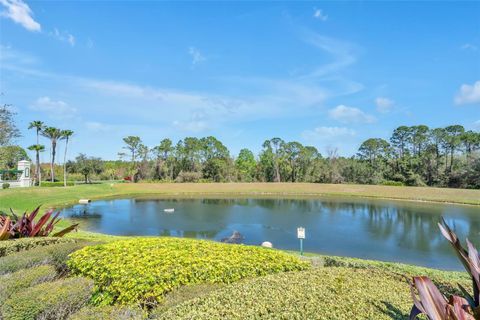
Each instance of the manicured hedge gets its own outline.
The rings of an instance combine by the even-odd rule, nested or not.
[[[20,252],[3,257],[0,257],[0,275],[17,271],[23,269],[40,265],[51,264],[60,272],[64,271],[66,267],[65,263],[70,253],[82,248],[90,243],[84,242],[72,242],[70,243],[61,243],[42,247],[38,247],[27,251]]]
[[[1,257],[18,252],[31,249],[38,247],[50,245],[60,243],[71,243],[77,241],[70,238],[48,237],[35,237],[33,238],[25,238],[15,239],[0,241],[0,257]]]
[[[13,294],[19,291],[43,282],[51,281],[55,278],[57,274],[55,268],[51,266],[46,265],[44,266],[40,266],[33,268],[17,271],[17,272],[0,276],[0,306]]]
[[[64,186],[64,182],[63,181],[51,182],[46,181],[42,181],[41,186],[42,187],[62,187]],[[75,184],[75,183],[71,181],[67,181],[67,186],[74,186]]]
[[[180,319],[212,320],[219,319],[325,319],[333,320],[356,319],[360,320],[371,319],[379,320],[403,319],[408,318],[408,313],[412,305],[408,284],[402,277],[389,273],[375,270],[339,268],[315,268],[307,271],[283,273],[236,283],[215,291],[211,294],[188,301],[170,309],[156,318],[161,320]]]
[[[1,306],[1,310],[4,320],[23,320],[46,319],[65,319],[71,314],[83,307],[87,303],[91,296],[93,285],[92,281],[84,278],[66,278],[68,279],[58,280],[54,282],[42,283],[23,291],[14,294]]]
[[[137,238],[129,240],[118,241],[102,245],[87,247],[72,254],[68,262],[69,267],[74,273],[94,279],[98,291],[95,298],[95,302],[110,303],[116,302],[121,304],[136,303],[155,303],[162,300],[164,294],[182,285],[205,283],[230,283],[245,278],[259,276],[286,271],[301,270],[306,269],[310,266],[309,262],[301,261],[295,256],[271,249],[250,246],[232,245],[200,240],[173,238]]]
[[[122,306],[124,307],[114,306],[86,306],[68,318],[68,320],[142,320],[147,318],[146,312],[139,308]]]

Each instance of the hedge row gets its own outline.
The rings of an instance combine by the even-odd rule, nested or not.
[[[39,247],[60,243],[71,243],[76,241],[70,238],[48,237],[35,237],[33,238],[27,238],[13,239],[4,241],[0,241],[0,257],[6,256],[14,253]]]
[[[62,243],[39,247],[26,251],[19,252],[2,257],[0,257],[0,275],[14,272],[19,270],[41,265],[51,264],[56,268],[59,273],[65,271],[67,258],[69,254],[90,244],[86,242],[68,242],[66,243]]]
[[[147,318],[146,313],[140,308],[136,307],[132,307],[106,306],[86,306],[75,313],[68,318],[68,320],[142,320]]]
[[[207,296],[196,298],[169,309],[155,318],[160,320],[179,319],[213,320],[213,319],[326,319],[332,320],[373,319],[406,319],[412,305],[408,282],[400,277],[391,273],[375,270],[340,268],[315,268],[307,271],[278,274],[237,283],[215,291]]]
[[[40,266],[24,270],[17,271],[17,272],[1,276],[0,277],[0,306],[12,295],[22,290],[40,283],[50,281],[54,279],[57,275],[55,268],[52,266],[46,265],[44,266]]]
[[[42,181],[41,186],[44,187],[62,187],[64,186],[64,182],[62,181],[50,182],[46,181]],[[73,186],[76,184],[72,181],[67,181],[67,186]]]
[[[12,294],[1,307],[1,313],[4,320],[23,320],[46,319],[66,319],[68,315],[73,313],[86,305],[91,296],[93,289],[93,282],[84,278],[68,278],[51,282],[42,283],[28,289]]]
[[[129,240],[118,241],[102,245],[86,247],[72,254],[68,264],[72,272],[93,279],[98,290],[96,294],[95,302],[106,304],[118,303],[123,304],[137,303],[154,304],[162,300],[164,294],[183,285],[203,283],[230,283],[245,278],[259,276],[286,271],[301,270],[309,268],[310,263],[303,261],[292,255],[266,248],[238,245],[230,245],[209,241],[175,238],[137,238]]]

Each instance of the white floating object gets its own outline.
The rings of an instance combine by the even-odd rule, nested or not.
[[[79,202],[79,204],[87,204],[91,202],[91,200],[89,199],[80,199]]]
[[[267,241],[263,242],[262,242],[261,246],[264,247],[269,248],[273,248],[273,244],[271,242]]]
[[[171,213],[175,211],[175,209],[173,208],[168,208],[163,210],[165,211],[163,212]]]

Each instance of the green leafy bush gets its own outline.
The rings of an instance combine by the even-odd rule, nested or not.
[[[51,182],[47,181],[42,181],[41,186],[42,187],[62,187],[64,186],[64,182],[62,181]],[[67,181],[67,186],[73,186],[76,184],[72,181]]]
[[[40,265],[51,264],[60,272],[64,271],[66,267],[65,263],[66,263],[69,254],[84,247],[85,246],[92,243],[84,242],[75,242],[73,243],[63,243],[51,245],[49,246],[39,247],[26,251],[20,252],[3,257],[0,258],[0,275],[17,271],[22,269],[29,268]]]
[[[230,283],[244,278],[258,276],[287,271],[308,269],[310,263],[300,260],[296,257],[279,251],[259,247],[223,244],[209,241],[175,238],[136,238],[129,240],[119,241],[97,246],[87,247],[72,254],[68,264],[73,272],[93,279],[98,289],[94,302],[106,304],[116,302],[123,304],[134,303],[138,302],[147,304],[159,302],[165,293],[183,285],[205,283]]]
[[[93,285],[92,281],[84,278],[68,278],[51,282],[42,283],[23,291],[14,294],[1,306],[1,310],[4,320],[23,320],[46,319],[64,319],[81,308],[87,303],[91,296]]]
[[[77,240],[69,238],[49,237],[39,237],[37,238],[25,238],[15,239],[4,241],[0,241],[0,257],[12,254],[18,252],[31,249],[38,247],[50,245],[60,243],[72,243]]]
[[[3,183],[2,185],[2,189],[6,189],[10,188],[10,184],[8,183]]]
[[[393,274],[376,270],[337,268],[315,268],[307,271],[277,274],[232,284],[222,289],[217,290],[206,296],[193,299],[170,309],[156,318],[161,320],[174,319],[194,319],[198,320],[227,319],[327,319],[332,320],[373,319],[377,320],[386,319],[407,319],[411,301],[409,286],[405,279]]]
[[[387,186],[405,186],[405,184],[403,182],[399,181],[385,180],[387,181],[384,181],[380,184]]]
[[[40,266],[24,270],[17,271],[17,272],[0,276],[0,305],[2,305],[8,297],[9,298],[13,294],[21,290],[35,285],[44,282],[49,281],[54,279],[57,275],[55,268],[51,266],[46,265],[44,266]]]
[[[140,308],[123,306],[122,307],[116,306],[86,306],[68,318],[68,320],[139,320],[146,319],[146,315],[144,311]]]

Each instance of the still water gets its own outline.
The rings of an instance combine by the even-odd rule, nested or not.
[[[299,242],[296,236],[296,228],[301,226],[306,228],[305,251],[333,255],[356,257],[368,259],[403,262],[444,269],[463,270],[448,242],[441,237],[437,224],[442,215],[462,239],[468,237],[475,245],[480,246],[480,207],[392,201],[341,198],[291,199],[238,198],[234,199],[141,199],[137,198],[97,201],[87,205],[77,205],[63,210],[63,216],[81,222],[84,229],[107,234],[118,235],[174,236],[218,240],[230,236],[233,231],[238,231],[245,237],[244,244],[258,245],[264,241],[271,241],[276,248],[298,250]],[[163,212],[169,208],[175,208],[173,213]]]

